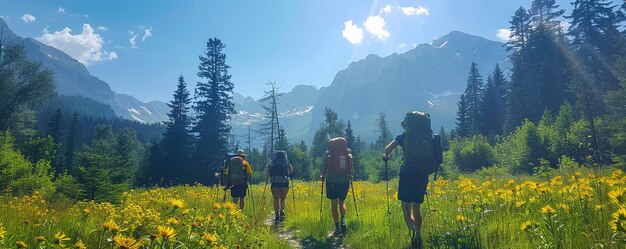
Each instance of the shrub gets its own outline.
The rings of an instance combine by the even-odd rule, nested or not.
[[[450,146],[450,150],[452,154],[452,162],[460,172],[472,172],[479,169],[492,166],[495,162],[494,158],[493,149],[484,136],[474,136],[472,137],[453,141]]]

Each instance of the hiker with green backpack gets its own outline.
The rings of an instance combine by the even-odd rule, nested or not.
[[[324,160],[324,164],[320,176],[321,180],[326,183],[327,198],[331,200],[331,211],[335,226],[334,235],[345,235],[347,231],[346,220],[345,218],[347,210],[345,202],[353,177],[354,172],[352,155],[347,146],[347,140],[342,137],[337,137],[329,140],[328,147]],[[339,220],[339,212],[341,215],[341,220]]]
[[[266,169],[266,174],[269,178],[271,183],[271,190],[274,201],[275,222],[284,221],[285,217],[286,199],[289,189],[290,174],[293,172],[293,167],[288,160],[287,153],[282,150],[277,150],[274,154],[271,162]]]
[[[236,154],[225,162],[225,170],[224,175],[225,179],[225,184],[224,191],[230,189],[234,204],[239,204],[240,209],[244,210],[244,199],[246,195],[248,187],[248,184],[252,178],[252,170],[251,166],[248,161],[245,160],[245,156],[244,151],[240,149]]]
[[[412,248],[422,248],[421,230],[422,224],[422,216],[420,212],[420,206],[424,201],[425,196],[428,183],[428,175],[436,171],[433,141],[433,133],[431,127],[431,122],[430,115],[422,112],[413,111],[406,114],[404,119],[401,124],[404,130],[402,134],[397,136],[392,142],[388,144],[384,150],[383,159],[386,163],[394,149],[399,145],[403,148],[403,159],[399,174],[398,193],[398,199],[401,203],[405,223],[410,231]]]

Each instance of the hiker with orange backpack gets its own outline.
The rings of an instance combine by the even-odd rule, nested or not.
[[[337,137],[329,140],[328,147],[324,160],[324,164],[322,169],[320,178],[326,185],[327,198],[331,200],[331,211],[335,226],[334,235],[345,235],[347,231],[346,220],[345,218],[347,210],[345,202],[352,180],[354,171],[353,164],[353,159],[347,146],[347,140],[342,137]],[[341,215],[341,220],[339,220],[339,212]]]
[[[422,112],[413,111],[415,112],[408,112],[401,124],[404,130],[403,134],[399,135],[390,143],[386,147],[384,151],[383,158],[386,165],[393,150],[399,145],[403,148],[403,159],[399,174],[398,193],[398,199],[401,203],[405,223],[410,231],[411,241],[411,248],[422,248],[421,230],[422,224],[422,216],[420,212],[420,206],[424,201],[425,196],[428,183],[428,175],[436,171],[436,167],[433,142],[433,133],[431,129],[431,122],[430,115]]]
[[[248,184],[252,178],[252,170],[251,166],[249,162],[245,160],[245,155],[243,150],[239,149],[236,154],[225,162],[225,169],[224,176],[226,180],[224,190],[230,189],[232,198],[234,203],[239,204],[240,209],[244,210],[244,199],[246,195],[248,187]]]
[[[266,169],[266,174],[269,178],[271,183],[271,190],[274,201],[275,222],[284,221],[285,217],[286,199],[289,189],[290,174],[293,172],[293,167],[288,160],[287,153],[282,150],[276,150],[271,162]]]

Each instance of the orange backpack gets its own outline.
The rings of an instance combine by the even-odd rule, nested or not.
[[[353,168],[353,164],[352,155],[348,152],[347,141],[344,137],[337,137],[329,140],[328,145],[329,150],[326,156],[327,167],[331,173],[340,174],[344,175],[352,172]]]

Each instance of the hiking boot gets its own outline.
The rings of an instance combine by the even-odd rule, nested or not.
[[[280,216],[280,221],[284,221],[285,219],[285,214],[284,209],[281,209],[279,214]]]
[[[338,226],[337,225],[333,234],[335,236],[340,236],[341,234],[341,228]]]
[[[280,217],[279,213],[275,213],[275,216],[274,221],[276,222],[280,221],[281,217]]]
[[[342,226],[341,224],[342,235],[346,235],[347,231],[347,227],[344,223]]]
[[[415,249],[419,249],[423,248],[422,241],[422,240],[420,236],[413,236],[411,239],[411,248]]]

